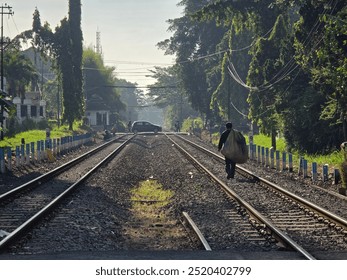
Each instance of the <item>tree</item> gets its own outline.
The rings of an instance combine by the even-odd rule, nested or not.
[[[323,95],[324,99],[321,104],[319,111],[320,112],[319,121],[328,123],[325,129],[335,136],[335,141],[328,140],[322,148],[339,147],[340,143],[347,140],[347,93],[346,89],[347,85],[346,79],[347,73],[347,46],[346,42],[347,38],[347,8],[344,1],[322,1],[303,1],[300,8],[299,12],[301,16],[300,21],[296,24],[295,42],[296,57],[303,70],[311,76],[311,81],[316,90]]]
[[[120,79],[116,78],[115,84],[120,95],[120,99],[126,106],[126,111],[121,111],[120,114],[124,121],[125,120],[130,121],[138,119],[138,110],[140,107],[139,103],[138,105],[138,100],[143,92],[140,89],[136,88],[138,84],[130,82],[124,79]]]
[[[109,67],[105,66],[103,61],[101,55],[96,53],[90,48],[84,50],[83,56],[83,60],[85,80],[84,86],[85,98],[89,100],[96,96],[100,97],[103,101],[103,103],[108,105],[112,113],[118,112],[125,109],[125,105],[121,102],[120,97],[120,93],[117,89],[117,80],[113,73],[115,67]]]
[[[81,27],[81,0],[69,0],[69,21],[68,19],[70,33],[71,53],[70,55],[72,71],[72,80],[71,89],[72,91],[69,95],[73,97],[73,99],[76,104],[72,105],[71,100],[66,102],[64,98],[65,109],[70,108],[70,110],[67,110],[65,117],[70,125],[71,130],[72,128],[72,124],[75,119],[81,119],[84,114],[84,102],[85,102],[82,90],[83,81],[82,68],[83,46],[83,37]]]
[[[226,0],[228,1],[217,1],[204,7],[196,16],[202,20],[210,20],[216,18],[218,23],[228,27],[227,31],[224,38],[227,44],[224,43],[228,49],[220,65],[221,69],[221,81],[218,87],[214,93],[212,101],[218,105],[223,115],[242,123],[247,115],[248,107],[246,100],[248,91],[250,91],[248,101],[252,101],[252,85],[256,84],[261,85],[267,81],[264,75],[270,76],[275,71],[270,72],[271,59],[275,62],[277,52],[273,53],[269,47],[273,47],[273,44],[263,48],[267,41],[262,35],[266,36],[274,27],[274,25],[283,8],[277,5],[273,6],[271,0],[261,1],[250,0],[240,1]],[[251,105],[249,118],[260,124],[259,111],[263,111],[262,116],[270,121],[273,117],[274,113],[265,115],[264,111],[270,113],[268,108],[259,108]],[[277,129],[273,126],[267,130],[267,124],[263,124],[263,132],[275,135]],[[264,57],[265,62],[258,62],[259,57]],[[267,98],[272,101],[268,95],[263,94],[262,97]],[[251,56],[244,52],[250,49]],[[261,63],[267,63],[266,70]],[[272,58],[266,59],[267,54],[270,54]],[[267,52],[262,54],[265,48]],[[275,147],[275,140],[273,144]],[[264,104],[265,107],[269,106]]]
[[[65,18],[61,20],[61,24],[55,30],[54,34],[47,22],[42,27],[39,12],[36,8],[33,18],[33,29],[30,35],[34,40],[34,45],[41,51],[53,56],[56,60],[57,70],[61,78],[63,94],[63,103],[64,107],[63,114],[63,120],[67,121],[69,125],[69,129],[73,130],[73,124],[74,120],[81,119],[84,113],[84,99],[82,89],[82,52],[83,54],[82,44],[83,38],[81,28],[81,0],[69,0],[69,19]]]
[[[176,59],[178,78],[182,87],[183,94],[187,96],[191,106],[201,114],[205,119],[206,123],[214,117],[210,106],[213,89],[218,85],[209,85],[206,69],[210,69],[220,62],[212,58],[208,59],[210,54],[215,53],[217,44],[221,41],[225,31],[224,27],[216,28],[215,22],[199,22],[191,15],[209,3],[209,1],[186,0],[180,2],[180,5],[185,6],[184,12],[184,16],[180,18],[168,21],[170,25],[169,30],[174,32],[174,35],[169,39],[159,43],[158,46],[166,51],[166,54],[176,54]]]
[[[34,67],[30,60],[23,55],[20,50],[19,42],[13,41],[9,46],[6,51],[4,55],[4,73],[7,80],[7,92],[10,96],[14,97],[18,96],[23,100],[26,87],[32,82],[33,83],[37,82],[38,76]]]
[[[177,122],[182,123],[185,118],[196,115],[196,111],[193,110],[189,104],[187,96],[183,94],[182,89],[178,80],[177,66],[167,67],[168,68],[155,67],[155,70],[152,71],[152,77],[158,81],[151,85],[148,94],[152,99],[154,103],[157,107],[165,109],[166,121],[166,126],[173,128],[176,121]]]
[[[281,93],[285,91],[288,86],[288,78],[287,73],[283,71],[287,66],[293,52],[291,48],[291,39],[289,31],[287,30],[288,22],[283,15],[279,15],[270,34],[269,38],[260,38],[256,43],[251,51],[252,57],[248,74],[248,84],[251,88],[248,100],[250,104],[250,116],[261,128],[263,133],[267,134],[272,136],[272,145],[276,150],[276,136],[280,128],[280,116],[281,112],[276,109],[281,100]]]

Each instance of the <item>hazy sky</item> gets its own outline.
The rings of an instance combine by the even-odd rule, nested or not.
[[[181,0],[82,0],[82,29],[84,40],[84,45],[94,47],[96,43],[96,32],[100,31],[100,40],[105,64],[115,66],[117,70],[117,77],[126,79],[132,82],[137,82],[140,87],[154,81],[145,76],[147,69],[152,69],[153,65],[164,66],[173,62],[173,57],[164,56],[164,52],[155,46],[159,42],[169,38],[172,34],[166,31],[169,26],[166,20],[182,17],[182,8],[176,5]],[[47,21],[53,29],[60,24],[60,20],[68,15],[68,0],[8,0],[7,5],[12,7],[13,16],[4,15],[4,36],[12,38],[22,31],[32,28],[32,16],[36,6],[39,10],[42,24]]]

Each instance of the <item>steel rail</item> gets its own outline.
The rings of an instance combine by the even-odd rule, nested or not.
[[[103,144],[66,163],[50,171],[35,178],[30,181],[23,184],[5,193],[1,194],[0,195],[0,203],[5,200],[14,195],[29,188],[34,187],[34,186],[42,183],[45,182],[54,176],[56,176],[60,174],[64,171],[70,168],[78,163],[82,161],[86,158],[98,152],[99,151],[115,142],[124,137],[125,136],[121,136],[121,137],[114,139]]]
[[[200,230],[195,223],[191,218],[187,212],[182,212],[183,215],[186,220],[194,232],[195,233],[202,244],[206,251],[212,251],[211,247],[210,246],[207,241],[203,235]]]
[[[212,179],[220,185],[223,189],[229,195],[234,199],[241,205],[246,208],[247,212],[252,216],[262,223],[266,225],[267,228],[271,231],[275,238],[301,254],[307,259],[312,260],[316,259],[308,252],[298,244],[294,240],[289,237],[278,228],[269,220],[260,213],[248,203],[244,200],[232,190],[222,181],[211,172],[180,146],[173,139],[166,135],[172,142],[176,148],[180,151],[190,160],[207,174]]]
[[[337,224],[341,227],[347,229],[347,220],[309,201],[279,186],[274,183],[256,175],[252,172],[238,165],[237,164],[237,169],[239,169],[239,173],[243,172],[244,173],[251,177],[258,183],[262,183],[275,189],[284,195],[300,203],[306,207],[318,213],[328,219],[333,223]],[[178,137],[184,141],[205,152],[219,159],[224,161],[224,157],[223,157],[204,148],[195,143],[184,138],[179,136]]]
[[[132,140],[134,136],[128,139],[119,146],[111,153],[90,170],[77,181],[69,187],[63,192],[43,208],[25,222],[18,227],[3,239],[0,242],[0,252],[2,251],[9,245],[13,242],[21,235],[35,224],[42,218],[53,210],[58,204],[81,184],[89,177],[99,168],[110,160],[117,154]]]

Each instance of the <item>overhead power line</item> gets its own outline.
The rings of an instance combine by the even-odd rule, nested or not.
[[[103,87],[119,88],[136,88],[153,89],[158,89],[173,88],[177,88],[177,86],[129,86],[113,85],[106,85]]]

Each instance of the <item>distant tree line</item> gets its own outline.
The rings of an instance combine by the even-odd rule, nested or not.
[[[179,90],[204,119],[206,123],[217,123],[229,119],[237,125],[252,122],[260,127],[261,132],[272,136],[274,148],[276,146],[275,137],[280,134],[284,135],[289,149],[296,149],[311,153],[331,151],[347,139],[347,6],[345,0],[221,0],[217,1],[201,0],[184,0],[179,3],[185,9],[182,17],[168,20],[169,30],[174,33],[170,38],[158,43],[158,47],[165,50],[166,54],[176,55],[176,63],[173,67]],[[161,93],[156,92],[158,101]]]

